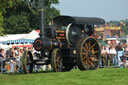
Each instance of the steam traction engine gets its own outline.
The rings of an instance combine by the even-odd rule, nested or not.
[[[96,24],[104,24],[105,22],[103,19],[99,18],[78,17],[67,16],[58,16],[53,19],[52,24],[50,27],[44,29],[40,29],[44,31],[44,37],[40,37],[35,40],[33,45],[35,49],[35,50],[39,51],[39,55],[38,53],[36,57],[38,57],[37,59],[33,59],[32,53],[30,52],[26,52],[23,59],[24,62],[23,63],[24,71],[25,73],[30,72],[32,72],[33,68],[33,65],[46,65],[51,64],[52,67],[55,72],[68,71],[70,71],[73,67],[74,66],[79,66],[77,67],[81,70],[92,70],[97,68],[99,64],[100,54],[100,48],[98,43],[96,39],[93,38],[94,26]],[[26,68],[29,66],[29,69]]]

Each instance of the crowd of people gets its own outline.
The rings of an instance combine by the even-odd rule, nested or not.
[[[108,44],[104,46],[101,46],[101,61],[100,65],[101,67],[108,66],[123,67],[127,68],[128,66],[128,61],[127,63],[128,57],[128,44],[126,43],[121,43],[117,44]]]
[[[14,71],[18,72],[22,72],[21,71],[22,64],[21,66],[22,62],[21,63],[23,55],[23,54],[26,49],[27,51],[27,48],[25,47],[22,48],[16,47],[13,49],[11,48],[7,50],[5,50],[1,48],[0,51],[0,55],[1,69],[1,73],[3,71],[4,73],[6,65],[9,65],[10,71],[10,72],[14,72]]]
[[[118,44],[113,44],[101,45],[101,56],[100,67],[111,66],[117,67],[121,67],[128,68],[128,44],[124,43],[120,43]],[[28,47],[30,48],[25,47],[19,48],[20,47],[16,47],[12,49],[13,48],[11,48],[7,50],[0,48],[0,66],[1,70],[0,71],[3,72],[4,72],[4,69],[7,68],[8,65],[9,71],[9,72],[13,73],[14,72],[22,73],[23,71],[23,65],[22,67],[23,63],[22,65],[23,55],[26,50],[27,50],[31,51],[33,55],[36,51],[32,48],[34,47]],[[34,66],[34,70],[37,71],[41,68],[37,66]],[[46,65],[45,67],[42,68],[45,69],[46,69]]]
[[[23,61],[22,63],[23,59],[23,55],[26,50],[28,50],[32,52],[33,56],[35,55],[33,54],[37,52],[32,48],[34,47],[25,47],[19,48],[21,47],[14,47],[16,48],[11,48],[7,50],[1,48],[0,51],[0,72],[3,73],[8,71],[10,73],[15,73],[13,72],[22,73],[23,71]],[[36,71],[42,68],[39,67],[41,66],[34,66],[34,70]],[[43,69],[45,70],[44,66]]]

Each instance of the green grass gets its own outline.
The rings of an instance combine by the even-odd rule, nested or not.
[[[128,69],[122,68],[101,68],[103,69],[99,69],[91,71],[85,71],[73,70],[69,72],[56,72],[58,73],[52,72],[37,73],[29,74],[0,74],[0,85],[128,85]]]

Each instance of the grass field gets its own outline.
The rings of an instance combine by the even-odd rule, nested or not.
[[[58,73],[52,72],[44,72],[40,73],[26,74],[0,74],[0,85],[128,85],[128,69],[122,68],[101,68],[103,69],[99,69],[91,71],[87,71],[73,70],[69,72],[56,72]]]

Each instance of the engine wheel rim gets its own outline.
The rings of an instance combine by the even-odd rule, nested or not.
[[[61,71],[60,67],[62,66],[62,58],[61,60],[60,56],[61,58],[60,53],[61,52],[57,51],[56,64],[56,70]]]
[[[63,65],[62,61],[63,63],[61,53],[59,49],[54,49],[52,53],[52,61],[51,59],[53,70],[56,72],[61,72],[62,70]]]
[[[97,68],[99,60],[100,50],[99,52],[100,48],[96,40],[92,38],[89,38],[87,39],[82,43],[81,48],[81,52],[80,50],[81,54],[80,53],[81,57],[81,59],[83,66],[84,64],[85,69],[88,69],[89,70]]]
[[[24,51],[23,58],[23,71],[25,74],[30,73],[32,73],[33,69],[33,64],[32,60],[33,62],[33,57],[31,52],[30,51],[26,51],[25,53]]]

